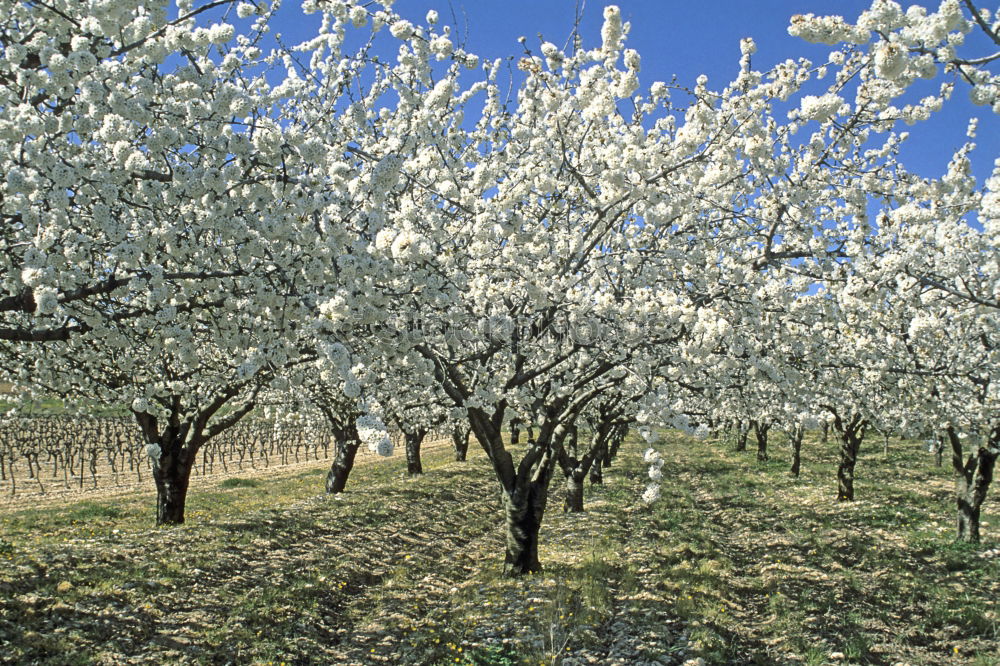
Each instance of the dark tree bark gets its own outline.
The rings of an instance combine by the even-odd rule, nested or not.
[[[529,439],[527,449],[521,461],[516,466],[510,453],[504,445],[502,428],[504,407],[501,403],[490,416],[481,408],[469,408],[470,424],[473,432],[492,464],[501,488],[501,501],[505,519],[505,558],[504,571],[506,575],[516,577],[541,570],[538,554],[539,531],[546,507],[549,486],[556,466],[555,441],[565,436],[565,428],[554,419],[545,421],[540,425],[538,440]]]
[[[607,378],[620,366],[611,360],[595,361],[586,373],[562,392],[542,391],[532,406],[531,420],[536,427],[528,426],[528,442],[519,462],[515,463],[512,455],[505,442],[504,429],[509,402],[504,397],[488,406],[468,406],[474,394],[474,388],[458,363],[451,362],[426,345],[418,344],[413,348],[433,364],[435,378],[454,405],[464,405],[473,432],[489,460],[498,481],[506,528],[505,571],[508,576],[519,576],[542,569],[538,557],[538,535],[547,500],[547,494],[556,463],[557,448],[565,435],[566,425],[574,422],[585,407],[601,393],[614,387],[618,381]],[[534,368],[525,367],[525,358],[515,351],[516,374],[509,379],[509,387],[524,386],[547,369],[545,365]]]
[[[160,444],[164,450],[159,457],[153,461],[152,473],[157,491],[156,525],[178,525],[184,523],[186,498],[194,458],[180,442]]]
[[[325,488],[328,493],[335,494],[344,492],[350,474],[353,468],[357,452],[360,446],[360,436],[357,430],[356,421],[359,415],[353,402],[344,402],[336,399],[332,400],[325,394],[314,395],[314,403],[324,415],[333,434],[335,442],[334,458],[326,478]]]
[[[520,430],[521,420],[516,418],[510,420],[510,441],[512,445],[517,445],[520,441]]]
[[[528,440],[529,451],[519,465],[512,489],[502,494],[503,503],[506,519],[506,529],[505,574],[514,577],[541,571],[541,565],[538,556],[538,548],[540,527],[547,504],[548,491],[555,467],[555,457],[550,445]]]
[[[980,523],[981,509],[992,481],[997,458],[1000,453],[1000,424],[990,434],[987,442],[965,457],[961,440],[953,427],[948,428],[947,435],[952,451],[952,465],[956,475],[955,493],[958,512],[957,529],[957,539],[972,543],[980,543]]]
[[[461,425],[455,425],[452,431],[452,440],[455,451],[455,459],[458,463],[466,461],[471,431],[467,426]]]
[[[801,446],[804,435],[804,429],[800,424],[792,429],[789,435],[792,452],[792,462],[790,472],[793,477],[798,477],[800,473],[801,455]]]
[[[603,467],[607,465],[608,449],[608,442],[606,438],[600,448],[596,451],[594,461],[590,468],[590,473],[589,478],[592,485],[603,485]]]
[[[745,451],[747,447],[748,439],[751,426],[740,422],[737,426],[737,434],[735,451],[740,452]]]
[[[566,436],[564,439],[563,445],[566,453],[574,457],[578,455],[579,433],[578,427],[574,424],[566,427]]]
[[[564,512],[571,513],[582,513],[585,511],[584,506],[584,485],[583,480],[578,478],[576,474],[570,474],[565,477],[566,488],[565,486]]]
[[[834,415],[834,426],[840,436],[840,461],[838,467],[838,492],[837,501],[854,501],[854,475],[859,449],[869,423],[859,414],[852,415],[850,419],[844,420],[835,410],[830,410]]]
[[[356,426],[353,422],[345,427],[333,427],[335,442],[335,455],[326,479],[326,492],[333,494],[342,493],[345,489],[348,478],[352,470],[360,443],[360,437],[357,432]]]
[[[768,434],[772,424],[755,421],[752,423],[755,436],[757,443],[757,460],[760,462],[766,462],[768,458],[767,448],[768,444]]]
[[[405,449],[407,461],[407,473],[411,476],[417,476],[423,474],[420,452],[421,445],[428,431],[422,427],[417,429],[404,431],[404,435]]]
[[[541,566],[538,556],[539,532],[547,501],[548,489],[554,466],[550,461],[543,461],[538,469],[539,474],[519,485],[512,494],[502,494],[506,523],[506,535],[505,572],[512,577],[541,571]]]
[[[609,440],[608,453],[605,459],[604,467],[610,467],[612,462],[617,456],[620,447],[625,440],[629,430],[629,425],[626,423],[617,423],[613,432]]]
[[[591,444],[581,459],[579,456],[579,448],[576,427],[572,425],[566,445],[559,450],[557,459],[565,480],[564,512],[577,513],[584,511],[584,481],[590,472],[592,483],[599,483],[603,481],[601,473],[601,460],[608,448],[609,440],[617,429],[613,414],[603,414],[592,426]]]
[[[239,407],[210,423],[219,410],[236,396],[240,389],[235,387],[220,394],[206,406],[198,410],[185,409],[182,396],[171,396],[161,399],[161,406],[167,409],[167,415],[162,421],[153,415],[143,412],[133,412],[147,445],[147,451],[152,461],[152,473],[157,491],[156,525],[178,525],[184,523],[186,498],[191,473],[199,450],[214,436],[238,422],[253,409],[256,393]]]
[[[558,451],[558,462],[564,476],[565,484],[564,512],[580,513],[584,511],[583,496],[583,482],[593,461],[593,456],[588,454],[583,460],[577,459],[578,449],[578,428],[574,425],[568,428],[568,436],[563,447]],[[599,432],[607,432],[607,426],[602,422],[597,431],[594,432],[594,439],[600,438]]]

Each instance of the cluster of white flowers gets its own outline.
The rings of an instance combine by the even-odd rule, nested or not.
[[[840,112],[845,103],[842,97],[833,93],[828,93],[821,96],[807,95],[802,98],[798,112],[798,117],[807,120],[815,120],[820,122],[824,122]]]
[[[601,32],[602,42],[601,52],[606,62],[612,62],[618,57],[623,45],[624,34],[620,10],[616,5],[610,5],[605,7],[603,13],[604,21]]]
[[[650,447],[644,452],[644,461],[649,465],[648,474],[650,480],[641,496],[641,500],[647,504],[651,504],[659,499],[661,491],[662,469],[664,462],[661,456],[654,448]]]
[[[909,57],[906,48],[902,45],[894,42],[882,41],[875,48],[874,62],[876,73],[880,76],[887,79],[895,79],[905,72],[909,63]]]
[[[801,38],[809,42],[833,45],[842,42],[854,44],[863,44],[870,39],[870,31],[858,26],[853,26],[848,23],[840,16],[828,16],[818,17],[812,14],[800,14],[792,17],[788,31],[790,35]]]
[[[383,196],[389,192],[398,182],[403,161],[400,156],[393,154],[389,154],[379,160],[372,171],[371,178],[371,185],[374,196],[379,197]]]
[[[411,22],[404,19],[400,19],[391,23],[390,30],[391,34],[398,39],[409,39],[415,32],[414,27]]]
[[[365,412],[358,417],[356,423],[358,434],[363,444],[372,452],[385,457],[391,456],[395,447],[389,435],[385,424],[379,416],[369,412]]]

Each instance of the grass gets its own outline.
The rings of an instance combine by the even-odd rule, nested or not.
[[[479,452],[466,463],[452,463],[447,448],[427,453],[424,478],[407,479],[402,459],[358,467],[346,494],[336,499],[322,493],[324,468],[250,478],[235,477],[191,492],[186,526],[153,529],[151,494],[0,513],[0,663],[328,663],[511,666],[518,664],[682,662],[698,656],[709,663],[997,664],[1000,651],[1000,558],[993,557],[1000,511],[995,492],[985,508],[984,545],[972,546],[952,541],[951,477],[916,445],[894,441],[888,456],[863,451],[858,467],[856,503],[835,503],[834,448],[806,440],[801,478],[787,476],[781,441],[771,443],[772,461],[756,463],[753,451],[737,455],[728,442],[695,442],[672,434],[659,446],[665,459],[662,499],[650,508],[635,503],[646,479],[637,443],[625,448],[601,487],[588,487],[587,514],[561,514],[561,485],[555,480],[540,544],[544,572],[513,582],[500,573],[503,548],[494,480]]]
[[[258,488],[263,484],[260,480],[236,477],[232,477],[224,480],[219,485],[220,488]]]
[[[664,497],[644,528],[652,541],[661,525],[676,535],[658,552],[665,569],[664,583],[676,614],[699,627],[692,633],[700,655],[712,663],[790,661],[825,663],[834,657],[853,663],[942,663],[1000,663],[1000,634],[997,626],[1000,559],[979,556],[997,546],[996,531],[986,529],[988,543],[977,547],[953,542],[949,470],[935,467],[917,443],[894,442],[888,457],[876,452],[863,457],[857,468],[856,503],[835,503],[834,448],[806,442],[803,477],[792,479],[779,459],[757,464],[750,453],[738,454],[725,442],[692,445],[674,437],[664,446],[669,453],[664,475],[679,481],[664,488]],[[993,498],[984,511],[986,522],[999,520],[1000,504]]]

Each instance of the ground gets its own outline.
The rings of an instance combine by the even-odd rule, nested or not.
[[[697,441],[672,433],[660,446],[666,460],[662,498],[650,508],[636,501],[646,483],[639,442],[630,441],[606,475],[606,486],[589,488],[585,515],[563,515],[557,478],[542,534],[543,572],[514,582],[501,576],[503,540],[494,478],[481,454],[453,463],[446,447],[431,447],[422,478],[406,479],[402,459],[361,465],[340,498],[322,494],[323,466],[211,480],[192,490],[186,526],[152,529],[152,496],[147,493],[111,498],[90,498],[32,509],[0,510],[0,662],[58,664],[196,663],[377,664],[681,664],[864,663],[881,664],[1000,663],[1000,547],[994,525],[1000,524],[1000,502],[991,499],[985,509],[984,543],[976,548],[953,543],[950,475],[915,443],[893,442],[888,452],[862,449],[855,503],[835,503],[834,448],[806,440],[802,478],[787,476],[783,445],[772,444],[772,462],[760,464],[724,440]]]

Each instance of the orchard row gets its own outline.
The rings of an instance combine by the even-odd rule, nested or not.
[[[28,394],[128,406],[152,464],[159,524],[183,523],[188,480],[204,448],[266,404],[309,405],[323,415],[337,442],[329,489],[341,490],[358,445],[389,453],[388,427],[398,428],[411,449],[434,427],[483,447],[497,479],[506,519],[506,561],[511,574],[538,570],[537,543],[549,486],[557,469],[574,489],[630,423],[650,438],[663,426],[705,434],[732,421],[833,430],[842,449],[839,500],[851,500],[854,459],[869,429],[946,438],[953,453],[962,538],[978,539],[978,518],[1000,448],[1000,162],[982,182],[973,174],[977,131],[994,135],[1000,102],[998,18],[969,0],[944,0],[934,9],[877,0],[857,18],[790,16],[789,33],[827,47],[820,58],[758,64],[754,40],[744,38],[734,80],[722,85],[647,78],[618,7],[606,7],[599,41],[576,31],[565,47],[525,41],[511,58],[483,62],[431,11],[421,24],[395,13],[388,0],[302,2],[317,26],[314,38],[294,47],[270,36],[273,9],[264,2],[178,0],[177,10],[146,0],[40,3],[0,0],[0,376]],[[921,173],[899,157],[919,140],[949,160],[944,174]],[[943,118],[967,126],[967,141],[951,147],[936,142],[932,123]],[[662,462],[652,449],[646,501],[655,501]],[[510,447],[510,423],[532,424],[526,446]],[[983,129],[971,115],[969,103],[983,108]]]

